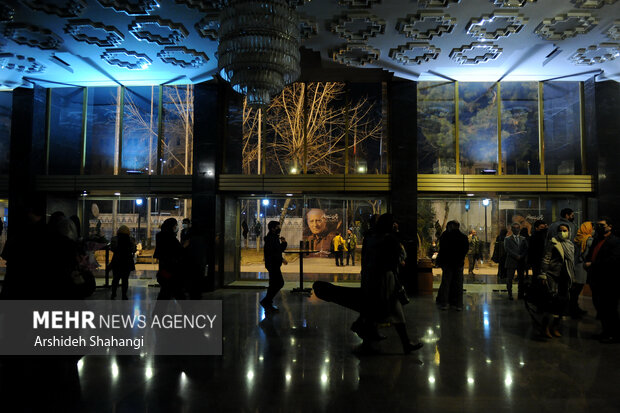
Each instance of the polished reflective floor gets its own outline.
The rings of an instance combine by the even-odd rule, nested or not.
[[[57,370],[46,379],[28,376],[28,361],[15,370],[19,360],[1,361],[0,411],[159,412],[558,412],[620,412],[620,344],[604,345],[589,337],[599,330],[589,298],[582,298],[582,306],[590,312],[584,319],[564,321],[563,338],[540,340],[522,301],[508,301],[503,293],[494,292],[492,286],[482,286],[466,291],[464,311],[439,311],[432,296],[415,298],[405,308],[410,335],[416,334],[424,343],[422,350],[404,356],[398,338],[392,327],[381,330],[388,338],[380,344],[381,355],[361,355],[357,350],[361,340],[348,329],[357,316],[354,312],[329,303],[288,292],[293,285],[288,284],[276,301],[281,313],[266,318],[258,303],[265,290],[247,289],[227,289],[207,294],[205,299],[223,299],[224,329],[223,355],[206,357],[84,356],[74,369]],[[27,381],[27,397],[15,397],[20,408],[7,404],[19,379]],[[134,282],[130,292],[134,296],[154,298],[158,289]],[[104,299],[108,292],[100,289],[94,298]],[[46,393],[47,383],[55,391]]]

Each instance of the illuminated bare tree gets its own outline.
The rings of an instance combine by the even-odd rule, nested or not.
[[[344,167],[345,137],[349,132],[349,148],[355,147],[367,139],[380,139],[382,132],[381,122],[370,116],[375,106],[365,98],[345,104],[346,91],[344,83],[296,83],[289,86],[279,95],[275,97],[270,105],[260,117],[257,110],[244,105],[243,119],[244,137],[243,147],[244,173],[254,172],[253,164],[260,165],[262,156],[269,165],[276,165],[282,173],[289,173],[293,167],[298,171],[302,170],[305,156],[307,169],[320,174],[327,174]],[[266,144],[262,132],[264,125],[268,127],[271,141]],[[305,103],[307,110],[303,111]]]
[[[163,91],[163,117],[164,129],[163,136],[159,137],[162,148],[162,159],[166,161],[165,174],[192,174],[193,132],[193,85],[185,86],[166,86]],[[157,164],[157,151],[158,125],[154,115],[158,109],[154,103],[154,95],[156,91],[152,90],[150,102],[150,112],[144,110],[144,106],[139,105],[130,93],[125,94],[123,113],[123,136],[138,139],[141,147],[148,146],[148,167],[149,173],[153,173]]]

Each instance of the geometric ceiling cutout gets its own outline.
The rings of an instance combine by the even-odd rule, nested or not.
[[[542,21],[535,30],[535,33],[547,40],[561,40],[573,37],[577,35],[587,33],[600,22],[599,20],[589,12],[585,11],[574,11],[564,14],[560,14],[553,18],[547,18]]]
[[[451,4],[455,4],[460,2],[462,0],[419,0],[418,3],[418,7],[421,8],[441,8],[450,6]]]
[[[620,56],[620,44],[616,43],[603,43],[597,46],[593,45],[586,48],[579,48],[569,59],[574,63],[580,65],[586,65],[601,64],[615,59]]]
[[[620,20],[615,20],[614,23],[606,33],[607,37],[611,40],[617,41],[620,40]]]
[[[45,70],[45,66],[39,63],[35,59],[31,57],[27,57],[20,55],[15,55],[11,53],[0,53],[0,69],[14,70],[19,72],[28,73],[40,73]]]
[[[75,17],[80,15],[86,7],[86,2],[83,0],[21,0],[22,3],[34,10],[56,15],[63,18],[70,17]]]
[[[184,68],[189,68],[193,67],[196,68],[206,64],[209,59],[205,53],[201,52],[181,46],[169,46],[160,51],[157,55],[163,62]]]
[[[380,51],[371,47],[370,45],[362,43],[348,43],[339,49],[332,52],[332,59],[336,62],[350,66],[363,66],[379,59],[380,55]]]
[[[613,4],[618,0],[571,0],[575,5],[575,7],[583,9],[598,9],[602,7],[606,4]]]
[[[175,3],[185,5],[190,8],[196,9],[203,13],[210,13],[214,11],[220,10],[223,6],[224,1],[222,0],[175,0]]]
[[[104,53],[101,54],[101,58],[109,64],[133,70],[140,70],[145,69],[152,64],[152,60],[147,55],[133,51],[129,51],[123,48],[112,48],[110,49],[106,49]]]
[[[436,59],[442,50],[425,42],[410,42],[390,50],[389,57],[402,64],[407,65],[421,64],[423,62],[427,62]]]
[[[3,3],[0,3],[0,23],[4,23],[12,21],[14,17],[15,13],[14,9],[8,5]]]
[[[497,7],[514,8],[523,7],[529,2],[535,2],[538,0],[491,0],[494,4]]]
[[[451,17],[440,10],[427,10],[414,14],[407,15],[406,19],[399,19],[396,28],[400,33],[404,34],[408,37],[421,40],[430,40],[436,37],[451,33],[456,24],[457,19]]]
[[[84,42],[106,48],[117,46],[124,40],[124,36],[118,29],[113,26],[107,26],[102,23],[94,22],[88,19],[75,19],[73,20],[69,20],[64,29],[65,33],[69,34],[77,41]]]
[[[130,33],[139,40],[143,40],[161,45],[176,45],[190,34],[182,24],[173,22],[156,16],[142,16],[134,19],[128,27]]]
[[[109,7],[113,8],[117,12],[123,12],[130,16],[141,15],[145,15],[150,14],[150,12],[159,8],[158,0],[96,0],[104,7]]]
[[[214,41],[218,39],[218,34],[220,25],[219,22],[219,13],[215,12],[211,12],[206,14],[200,21],[195,24],[195,28],[201,37],[210,39]]]
[[[503,49],[494,44],[478,42],[474,42],[468,45],[464,45],[460,48],[453,49],[450,54],[450,58],[463,65],[474,65],[498,58],[502,54]]]
[[[318,23],[314,17],[307,16],[299,12],[299,20],[300,40],[305,40],[309,39],[318,35]]]
[[[382,0],[339,0],[339,5],[346,6],[350,8],[370,8],[375,4],[380,4]]]
[[[529,19],[516,11],[503,11],[499,10],[491,14],[483,15],[479,18],[472,18],[467,27],[467,33],[473,36],[479,40],[496,40],[502,37],[506,37],[512,34],[518,33],[525,25]]]
[[[63,42],[62,38],[61,38],[49,30],[41,27],[24,23],[8,23],[3,34],[8,38],[19,44],[26,45],[44,50],[57,49]]]
[[[364,11],[351,12],[347,13],[336,19],[331,24],[331,31],[348,41],[355,42],[365,41],[372,37],[374,37],[378,34],[383,34],[385,30],[385,20],[379,18]]]

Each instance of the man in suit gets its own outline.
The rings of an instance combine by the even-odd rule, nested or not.
[[[518,274],[518,297],[519,299],[523,298],[524,290],[523,284],[525,276],[524,271],[528,248],[528,243],[525,237],[519,235],[520,229],[520,225],[514,222],[511,226],[511,235],[506,237],[504,241],[504,246],[506,253],[506,261],[505,263],[507,282],[508,299],[513,301],[512,288],[512,283],[514,276],[516,270]]]

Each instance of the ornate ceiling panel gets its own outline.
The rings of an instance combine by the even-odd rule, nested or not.
[[[451,6],[449,5],[460,3],[461,0],[419,0],[418,3],[418,7],[425,8],[441,8]]]
[[[335,19],[334,20],[331,25],[331,30],[345,40],[352,42],[362,42],[366,41],[370,38],[384,33],[385,29],[385,21],[373,15],[363,11],[357,12],[350,12]]]
[[[618,0],[572,0],[575,5],[575,7],[585,9],[598,9],[602,7],[607,4],[613,4]]]
[[[349,43],[332,52],[332,57],[334,61],[349,66],[363,66],[374,62],[380,58],[380,51],[367,44],[361,43]]]
[[[173,22],[167,19],[163,19],[155,16],[140,16],[133,20],[129,27],[129,32],[139,40],[143,40],[161,45],[176,45],[185,38],[190,34],[182,24]]]
[[[145,54],[127,50],[123,48],[112,48],[107,50],[101,54],[101,58],[109,64],[120,67],[132,70],[141,70],[145,69],[152,64],[152,60]]]
[[[583,34],[587,33],[599,23],[599,19],[594,16],[591,12],[583,11],[575,11],[564,14],[560,14],[553,18],[548,18],[544,19],[535,30],[535,33],[547,40],[561,40]]]
[[[157,55],[163,62],[184,68],[194,67],[195,68],[200,67],[207,63],[209,59],[206,54],[181,46],[169,46],[160,51]]]
[[[339,0],[339,5],[346,6],[350,8],[370,8],[374,5],[382,3],[381,2],[381,0]]]
[[[160,6],[158,0],[97,0],[102,6],[111,8],[118,12],[123,12],[131,16],[142,15],[146,15],[158,9]]]
[[[14,71],[26,73],[27,74],[40,73],[45,71],[46,67],[38,62],[35,58],[30,57],[26,57],[22,55],[15,55],[11,53],[0,53],[0,69],[14,70]]]
[[[107,48],[117,46],[124,40],[124,36],[118,29],[113,26],[107,26],[102,23],[92,21],[88,19],[76,19],[74,20],[70,20],[65,26],[64,31],[78,41],[96,45],[100,47]]]
[[[535,2],[538,0],[491,0],[494,4],[496,7],[515,8],[524,7],[526,4]]]
[[[614,58],[616,49],[610,45],[620,43],[620,0],[282,0],[295,6],[299,14],[299,37],[304,48],[317,52],[326,67],[334,66],[333,62],[385,70],[397,76],[417,80],[436,80],[447,77],[461,81],[493,79],[518,80],[540,80],[582,73],[584,65],[605,73],[596,80],[611,79],[620,80],[620,59]],[[0,0],[0,51],[4,57],[4,70],[0,70],[0,87],[12,84],[22,85],[22,76],[38,79],[78,85],[108,85],[179,84],[209,80],[219,70],[216,54],[219,37],[219,15],[226,0]]]
[[[442,50],[425,42],[409,42],[405,44],[390,50],[389,57],[401,64],[408,65],[420,64],[424,62],[428,62],[437,58]]]
[[[19,44],[26,45],[44,50],[57,49],[63,42],[62,38],[52,32],[51,30],[37,26],[25,23],[8,23],[3,34],[8,38]]]
[[[398,21],[396,28],[399,32],[411,38],[421,40],[430,40],[436,37],[451,33],[456,24],[457,19],[453,18],[439,10],[427,10],[416,14],[410,14],[405,18]]]
[[[200,21],[195,24],[195,28],[201,37],[206,38],[213,40],[218,40],[218,33],[220,25],[219,22],[219,14],[214,12],[210,12],[205,15]]]
[[[70,17],[76,17],[80,15],[86,7],[86,2],[83,0],[21,0],[21,2],[33,10],[55,15],[65,18]]]
[[[617,41],[620,40],[620,20],[616,20],[612,26],[607,30],[606,34],[609,39],[613,41]]]
[[[519,33],[528,22],[528,18],[521,14],[515,11],[495,11],[494,13],[483,15],[478,18],[471,19],[467,27],[467,33],[479,40],[496,40],[502,37],[507,37],[513,34]],[[493,26],[493,30],[489,29],[488,26]]]
[[[620,56],[620,43],[603,43],[599,45],[592,45],[586,48],[580,48],[568,59],[577,65],[590,65],[599,64],[614,60]]]
[[[462,65],[475,65],[497,59],[502,54],[503,49],[494,44],[478,42],[474,42],[468,45],[463,45],[462,47],[453,49],[450,54],[450,58]]]

